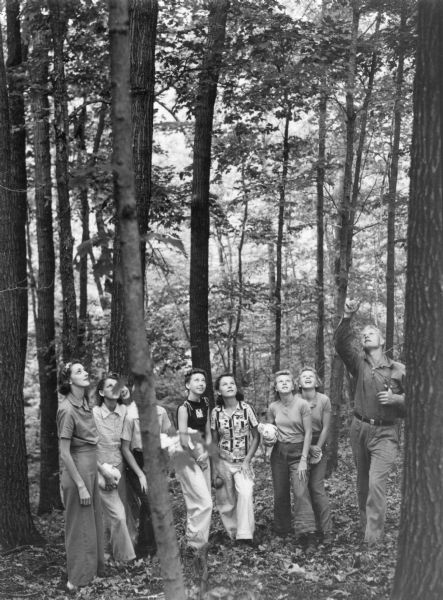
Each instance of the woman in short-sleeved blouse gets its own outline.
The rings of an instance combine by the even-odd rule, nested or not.
[[[59,375],[59,392],[66,397],[60,404],[57,414],[57,422],[61,463],[61,483],[65,512],[65,539],[68,577],[67,588],[71,591],[77,587],[87,585],[103,568],[104,563],[101,506],[97,477],[97,450],[98,434],[86,393],[89,383],[89,376],[81,363],[75,362],[65,364]]]
[[[324,484],[327,462],[327,458],[324,452],[328,437],[331,414],[331,404],[329,398],[317,390],[321,383],[314,368],[305,367],[301,372],[298,379],[298,385],[301,396],[308,402],[311,409],[312,421],[312,438],[310,450],[311,461],[308,486],[316,521],[317,532],[322,536],[322,540],[324,544],[332,542],[332,521],[329,500]]]
[[[268,413],[268,420],[277,426],[277,441],[273,448],[271,455],[271,464],[274,492],[274,529],[277,534],[284,536],[292,532],[291,517],[291,486],[295,497],[296,505],[294,526],[295,531],[301,542],[310,545],[313,541],[313,533],[315,529],[315,520],[308,490],[308,456],[312,433],[311,411],[308,403],[300,396],[294,394],[294,385],[291,373],[287,371],[280,371],[275,374],[275,389],[278,399],[270,405]]]

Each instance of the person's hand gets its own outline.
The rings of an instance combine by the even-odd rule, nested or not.
[[[350,299],[345,301],[345,303],[343,315],[345,317],[349,317],[353,316],[354,313],[358,311],[360,304],[361,303],[357,300],[350,300]]]
[[[118,484],[114,476],[106,470],[102,470],[102,474],[105,480],[105,489],[106,491],[110,491],[117,488]]]
[[[322,451],[320,447],[316,445],[311,445],[309,451],[313,458],[318,458],[322,453]]]
[[[80,504],[83,506],[89,506],[91,503],[91,497],[87,488],[85,484],[83,483],[78,486],[78,491],[80,499]]]
[[[301,457],[299,464],[298,471],[298,473],[299,479],[303,481],[307,481],[307,460],[305,457]]]
[[[196,459],[196,461],[200,468],[204,471],[208,468],[208,452],[205,451],[199,455]]]
[[[396,399],[395,394],[393,394],[391,388],[388,388],[385,390],[377,393],[377,398],[378,400],[382,405],[389,406],[396,404],[397,400]]]
[[[147,482],[146,477],[144,473],[142,473],[139,477],[139,481],[141,489],[142,492],[145,493],[147,492]]]
[[[254,475],[253,470],[249,461],[250,460],[245,459],[241,467],[241,471],[245,477],[246,477],[250,479],[254,479]]]

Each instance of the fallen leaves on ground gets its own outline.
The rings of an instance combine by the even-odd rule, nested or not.
[[[400,500],[399,465],[390,478],[386,540],[379,549],[370,553],[361,552],[358,514],[355,497],[355,481],[349,447],[343,443],[339,470],[327,482],[334,519],[335,542],[330,546],[319,545],[312,551],[307,553],[297,544],[294,535],[283,539],[275,536],[272,531],[273,500],[270,465],[260,456],[255,459],[254,467],[256,475],[255,497],[256,547],[238,546],[229,540],[215,511],[212,525],[208,558],[209,576],[208,589],[203,598],[199,598],[199,579],[191,564],[184,564],[188,600],[303,600],[307,598],[318,600],[387,600],[394,573],[396,552],[395,545],[398,524]],[[41,600],[73,598],[88,600],[164,600],[159,562],[157,558],[139,560],[126,567],[108,565],[106,578],[96,578],[91,585],[70,596],[64,591],[65,575],[65,562],[62,511],[56,511],[50,515],[35,518],[38,527],[48,542],[43,547],[27,546],[0,553],[0,599],[18,600],[27,598]],[[185,510],[179,484],[175,478],[171,478],[170,487],[178,537],[184,536]],[[31,498],[38,499],[38,474],[31,471]]]

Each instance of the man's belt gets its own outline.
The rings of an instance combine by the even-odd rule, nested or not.
[[[354,416],[359,420],[366,423],[377,426],[391,426],[395,425],[395,421],[388,421],[381,419],[373,419],[361,416],[358,412],[354,412]]]

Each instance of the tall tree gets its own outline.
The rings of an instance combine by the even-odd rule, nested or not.
[[[274,373],[280,370],[281,348],[282,301],[282,257],[286,193],[289,159],[289,127],[291,120],[291,105],[286,105],[285,109],[282,160],[282,169],[281,178],[279,184],[279,197],[277,227],[276,254],[276,271],[274,293],[274,319],[275,334],[274,341],[274,362],[273,369]],[[284,98],[287,99],[286,93]]]
[[[63,300],[62,359],[66,361],[77,355],[78,345],[78,334],[76,296],[73,267],[73,246],[74,242],[71,226],[71,212],[68,181],[69,135],[68,108],[64,64],[64,45],[67,29],[67,12],[70,6],[62,0],[48,0],[50,23],[52,33],[54,60],[53,86],[54,98],[54,120],[56,155],[55,161],[57,185],[59,230],[60,268]]]
[[[191,197],[191,257],[189,294],[190,308],[190,335],[192,359],[193,365],[204,369],[207,374],[207,389],[212,395],[211,368],[208,329],[208,301],[209,281],[208,264],[210,219],[209,204],[211,161],[211,153],[214,107],[225,39],[227,17],[229,5],[229,0],[209,0],[209,6],[207,44],[200,75],[195,104],[195,119],[193,169]]]
[[[387,355],[393,359],[395,315],[395,234],[397,187],[400,151],[400,138],[403,109],[404,65],[407,40],[407,2],[402,2],[400,6],[400,21],[398,33],[398,60],[395,78],[395,88],[392,145],[387,200],[388,213],[387,224],[387,247],[386,270],[386,342],[385,346]]]
[[[152,161],[153,115],[155,76],[155,53],[158,11],[158,0],[130,0],[129,9],[131,50],[130,61],[131,104],[135,187],[139,227],[141,236],[142,264],[142,274],[145,278],[145,242],[143,236],[148,232],[152,181]],[[110,358],[110,368],[119,372],[126,373],[128,369],[126,346],[127,346],[126,329],[124,318],[122,281],[120,269],[121,255],[119,226],[117,222],[114,243],[114,253],[113,257],[114,271],[111,313]]]
[[[406,372],[406,408],[405,465],[397,564],[392,595],[392,600],[411,600],[421,598],[436,600],[443,597],[443,578],[441,572],[443,561],[443,520],[441,500],[443,493],[443,480],[441,470],[443,459],[443,404],[441,400],[441,391],[443,384],[443,297],[441,291],[441,283],[443,276],[443,87],[443,4],[438,0],[418,0],[418,31],[414,93],[414,110],[408,238],[405,338]]]
[[[109,25],[111,48],[112,115],[114,192],[120,227],[123,288],[128,345],[128,362],[135,381],[135,395],[139,409],[144,452],[150,484],[149,492],[158,549],[164,580],[166,599],[181,600],[186,597],[172,512],[169,500],[167,481],[161,468],[162,460],[159,438],[159,427],[156,410],[153,366],[148,345],[144,322],[142,265],[132,160],[131,111],[129,85],[129,73],[130,55],[128,34],[129,22],[127,0],[110,0]]]
[[[30,509],[27,470],[23,398],[24,368],[24,344],[18,333],[26,329],[27,315],[23,308],[23,302],[21,297],[27,290],[26,270],[23,274],[23,264],[26,264],[26,239],[25,224],[26,214],[18,202],[14,201],[14,194],[11,190],[12,181],[10,165],[11,151],[9,107],[3,49],[2,31],[0,26],[0,132],[0,234],[0,387],[1,391],[0,410],[0,500],[2,508],[0,512],[0,543],[9,546],[32,543],[39,537],[32,520]]]
[[[55,256],[53,232],[51,165],[49,120],[50,112],[48,96],[48,79],[49,59],[48,54],[49,36],[40,14],[36,12],[32,32],[32,49],[29,72],[31,87],[30,91],[33,122],[33,136],[35,163],[35,195],[38,262],[36,337],[40,390],[40,492],[38,514],[49,512],[54,508],[62,508],[59,487],[59,464],[56,416],[58,404],[56,362],[54,306],[55,272]]]

